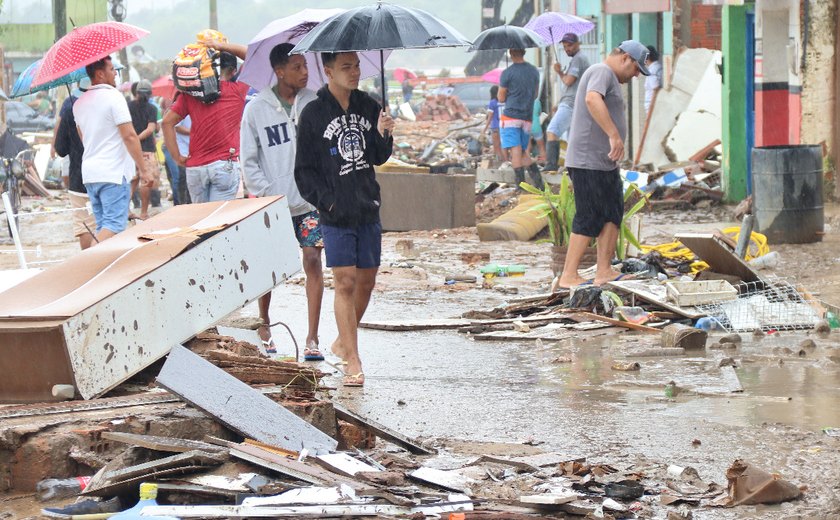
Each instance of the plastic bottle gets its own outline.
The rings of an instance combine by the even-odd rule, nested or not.
[[[153,483],[140,483],[139,499],[140,499],[136,505],[129,509],[112,516],[110,518],[116,520],[178,520],[177,518],[168,516],[141,516],[140,512],[146,507],[158,505],[156,500],[157,496],[158,488],[157,484]]]
[[[66,498],[76,496],[84,490],[92,477],[86,476],[70,478],[61,479],[51,478],[42,480],[36,484],[36,496],[39,501],[49,501],[55,499]]]

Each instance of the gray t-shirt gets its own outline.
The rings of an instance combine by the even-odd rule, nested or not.
[[[609,171],[617,169],[617,162],[610,160],[608,156],[610,149],[609,138],[594,119],[588,109],[584,98],[574,105],[565,166],[586,169]],[[619,81],[610,67],[604,63],[599,63],[588,68],[579,81],[579,95],[584,96],[591,91],[597,92],[604,98],[609,114],[623,141],[626,137],[626,128],[625,105]]]
[[[590,64],[585,55],[580,51],[573,56],[565,73],[571,75],[576,78],[575,82],[570,85],[567,85],[559,101],[560,104],[564,104],[570,107],[573,107],[575,103],[575,98],[580,80],[581,77],[585,71],[589,68]]]
[[[532,117],[534,100],[539,86],[539,73],[536,67],[526,62],[512,64],[502,72],[500,80],[500,87],[508,89],[504,106],[503,115],[516,119],[531,121]]]

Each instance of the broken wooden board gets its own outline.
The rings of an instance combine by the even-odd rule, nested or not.
[[[354,517],[408,517],[415,514],[421,514],[425,516],[437,516],[445,513],[474,510],[473,503],[467,496],[449,496],[456,499],[447,502],[427,504],[412,507],[408,507],[386,504],[339,504],[288,506],[233,506],[229,505],[207,506],[203,505],[187,506],[169,505],[147,506],[140,511],[143,516],[172,516],[183,519],[201,518],[206,519],[288,518],[307,517],[313,518]]]
[[[332,472],[315,465],[312,465],[272,453],[259,447],[245,444],[241,444],[238,448],[231,448],[231,456],[271,469],[285,475],[316,485],[323,485],[332,486],[340,483],[345,484],[354,489],[364,489],[368,486]]]
[[[407,474],[409,478],[447,490],[464,493],[468,483],[469,479],[462,474],[456,471],[446,471],[428,467],[422,467]]]
[[[525,317],[489,319],[468,319],[464,318],[417,320],[390,320],[362,322],[359,327],[378,330],[401,331],[434,330],[440,330],[455,329],[469,326],[511,324],[516,321],[528,322],[545,322],[568,321],[567,317],[561,314],[537,315]]]
[[[661,330],[643,325],[619,320],[596,314],[587,312],[575,313],[575,314],[583,319],[585,319],[602,322],[613,326],[637,331],[657,333],[661,333]]]
[[[216,453],[202,452],[196,450],[170,456],[107,473],[103,476],[108,480],[115,481],[125,480],[136,477],[151,474],[161,470],[179,466],[189,465],[196,466],[211,466],[221,464],[227,460],[227,455],[222,453],[214,452]]]
[[[423,447],[416,441],[377,422],[361,416],[337,403],[333,403],[336,416],[339,419],[368,429],[373,432],[376,436],[403,448],[412,453],[416,454],[429,455],[436,454],[436,451]]]
[[[712,233],[678,233],[674,237],[709,265],[712,270],[718,273],[736,276],[745,282],[760,281],[761,277],[750,266],[731,251],[719,237]]]
[[[610,288],[632,294],[644,301],[661,307],[686,318],[695,319],[706,316],[705,312],[701,311],[695,307],[680,307],[668,301],[666,289],[665,285],[654,281],[632,281],[613,281],[606,284]]]
[[[354,476],[360,472],[378,472],[382,470],[363,462],[343,452],[337,453],[324,454],[316,457],[316,461],[330,471],[350,477]]]
[[[140,483],[151,480],[157,480],[163,478],[200,472],[207,471],[209,467],[201,465],[183,465],[166,469],[157,470],[151,473],[145,474],[119,481],[114,481],[97,484],[97,487],[86,488],[81,494],[86,496],[111,497],[118,495],[136,493],[137,487]]]
[[[472,338],[478,341],[497,340],[511,341],[520,340],[542,340],[557,341],[569,339],[589,338],[612,334],[624,333],[627,329],[618,327],[614,327],[604,323],[587,322],[571,326],[557,326],[557,324],[532,329],[528,332],[518,332],[514,330],[498,331],[487,332],[473,335]]]
[[[584,456],[572,456],[568,454],[553,452],[524,456],[507,458],[487,455],[483,455],[469,464],[470,466],[485,463],[492,463],[511,466],[530,472],[538,472],[542,467],[553,466],[569,462],[582,462],[586,460]]]
[[[401,320],[364,321],[359,324],[360,328],[377,330],[398,331],[437,330],[454,329],[472,324],[472,320],[457,318],[441,318],[439,319]]]
[[[134,434],[122,432],[102,432],[101,437],[104,439],[158,451],[181,453],[197,450],[213,453],[215,452],[226,451],[224,448],[200,441],[194,440],[155,436]]]
[[[724,381],[730,392],[736,393],[740,393],[744,391],[744,389],[736,372],[734,367],[730,366],[724,366],[720,368],[721,374],[724,380]]]
[[[212,416],[228,427],[244,436],[289,450],[296,451],[306,448],[314,452],[335,450],[337,441],[254,389],[184,347],[176,346],[171,351],[157,379],[158,384],[180,397],[187,402]]]
[[[545,493],[534,495],[520,496],[518,500],[522,505],[539,505],[543,506],[560,505],[569,503],[579,499],[579,494],[570,491],[563,493]]]

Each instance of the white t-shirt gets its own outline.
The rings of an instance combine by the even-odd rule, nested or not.
[[[662,87],[662,67],[659,61],[657,61],[652,63],[648,66],[649,74],[645,79],[645,100],[644,104],[646,112],[649,112],[651,104],[655,90]]]
[[[81,129],[84,148],[82,164],[82,177],[84,183],[102,182],[122,184],[123,180],[130,180],[134,177],[135,165],[122,139],[118,125],[132,123],[127,103],[122,94],[114,87],[103,83],[92,87],[80,97],[72,107],[77,126]]]

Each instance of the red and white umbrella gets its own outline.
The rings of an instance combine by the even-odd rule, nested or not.
[[[51,81],[99,60],[125,47],[150,33],[145,30],[129,24],[118,22],[110,21],[95,23],[76,28],[56,42],[47,52],[44,57],[40,68],[32,83],[35,86]]]

